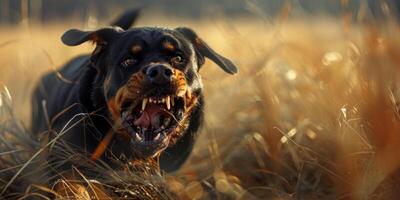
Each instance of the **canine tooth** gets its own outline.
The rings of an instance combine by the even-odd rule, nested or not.
[[[186,92],[184,91],[186,90],[181,90],[183,89],[179,90],[177,96],[182,97],[184,96]]]
[[[171,105],[174,106],[175,102],[174,101],[174,97],[172,97],[171,100]]]
[[[142,140],[142,139],[138,133],[136,133],[136,139],[138,140]]]
[[[159,132],[156,137],[155,136],[154,140],[158,140],[160,138],[161,134]]]
[[[184,101],[183,105],[184,103],[184,109],[186,112],[186,98],[183,98],[183,103]]]
[[[192,96],[191,90],[189,88],[186,93],[186,96],[190,99]]]
[[[142,109],[143,111],[146,107],[146,106],[148,99],[146,98],[144,98],[142,102]]]
[[[171,106],[170,101],[170,96],[167,96],[166,99],[165,103],[166,102],[167,109],[170,110]]]

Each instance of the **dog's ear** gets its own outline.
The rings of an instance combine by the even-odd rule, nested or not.
[[[138,17],[140,13],[139,9],[133,9],[127,11],[111,23],[111,26],[117,26],[123,29],[124,30],[128,30],[134,23]]]
[[[206,57],[210,59],[214,62],[226,72],[230,74],[236,74],[238,71],[237,67],[228,59],[222,56],[216,52],[210,47],[199,37],[197,35],[194,31],[188,28],[184,27],[176,28],[176,32],[177,31],[184,35],[188,40],[192,42],[196,51],[202,56]]]
[[[88,41],[92,41],[92,42],[97,44],[98,45],[102,45],[107,44],[110,42],[119,35],[119,34],[124,31],[122,29],[117,27],[112,27],[114,28],[104,28],[94,31],[84,31],[76,29],[71,29],[65,32],[62,37],[61,39],[63,43],[69,46],[76,46]]]

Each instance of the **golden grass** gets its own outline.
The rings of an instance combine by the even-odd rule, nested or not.
[[[237,76],[226,75],[212,63],[208,61],[201,71],[205,86],[206,104],[206,122],[191,157],[179,172],[169,175],[162,175],[170,192],[184,199],[254,199],[258,198],[271,199],[394,199],[399,196],[400,138],[400,122],[398,109],[400,50],[399,25],[388,23],[377,25],[361,23],[350,25],[344,21],[325,18],[312,19],[284,20],[272,23],[254,19],[230,20],[203,22],[162,21],[158,23],[150,21],[139,24],[175,26],[188,25],[197,31],[201,37],[220,53],[232,59],[241,70]],[[29,125],[30,91],[43,72],[57,68],[75,55],[90,51],[93,47],[89,45],[71,48],[62,45],[59,38],[63,31],[73,26],[65,25],[40,26],[0,29],[0,83],[8,86],[13,98],[13,104],[19,118]]]

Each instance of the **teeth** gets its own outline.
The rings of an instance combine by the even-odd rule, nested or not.
[[[136,133],[136,139],[140,141],[143,139],[138,135],[140,134]]]
[[[184,109],[186,112],[186,98],[183,98],[184,104]]]
[[[166,105],[168,110],[170,110],[171,106],[170,101],[170,96],[167,96],[166,99]],[[164,99],[163,98],[163,100],[164,100]]]
[[[183,90],[179,90],[177,96],[182,97],[185,95],[185,91]]]
[[[175,104],[174,97],[168,96],[165,97],[160,99],[155,99],[150,97],[148,98],[144,98],[142,101],[142,112],[146,107],[148,102],[149,103],[160,104],[164,104],[166,105],[168,110],[170,110],[172,105],[173,107]],[[191,96],[191,92],[187,92],[186,95]]]
[[[156,137],[155,136],[154,140],[158,140],[160,138],[161,134],[159,132]]]
[[[142,102],[142,109],[143,111],[146,107],[146,106],[148,99],[146,98],[144,98]],[[151,103],[151,100],[150,101]]]
[[[191,90],[189,88],[186,93],[186,96],[190,99],[192,96]]]

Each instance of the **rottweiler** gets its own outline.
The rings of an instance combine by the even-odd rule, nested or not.
[[[32,130],[37,136],[42,135],[51,136],[47,141],[56,140],[62,142],[77,151],[84,152],[94,160],[100,159],[107,161],[124,158],[128,161],[151,158],[159,160],[161,169],[170,172],[179,169],[191,152],[203,119],[204,98],[202,81],[199,71],[205,62],[205,58],[209,59],[229,74],[235,74],[238,70],[231,61],[217,53],[190,28],[180,27],[174,29],[161,27],[130,27],[138,15],[138,11],[131,11],[122,15],[112,26],[90,31],[72,29],[65,32],[61,38],[63,43],[69,46],[76,46],[86,42],[95,44],[94,51],[89,55],[83,55],[73,59],[58,71],[48,73],[42,78],[33,94],[33,103]],[[50,149],[49,156],[53,155]]]

